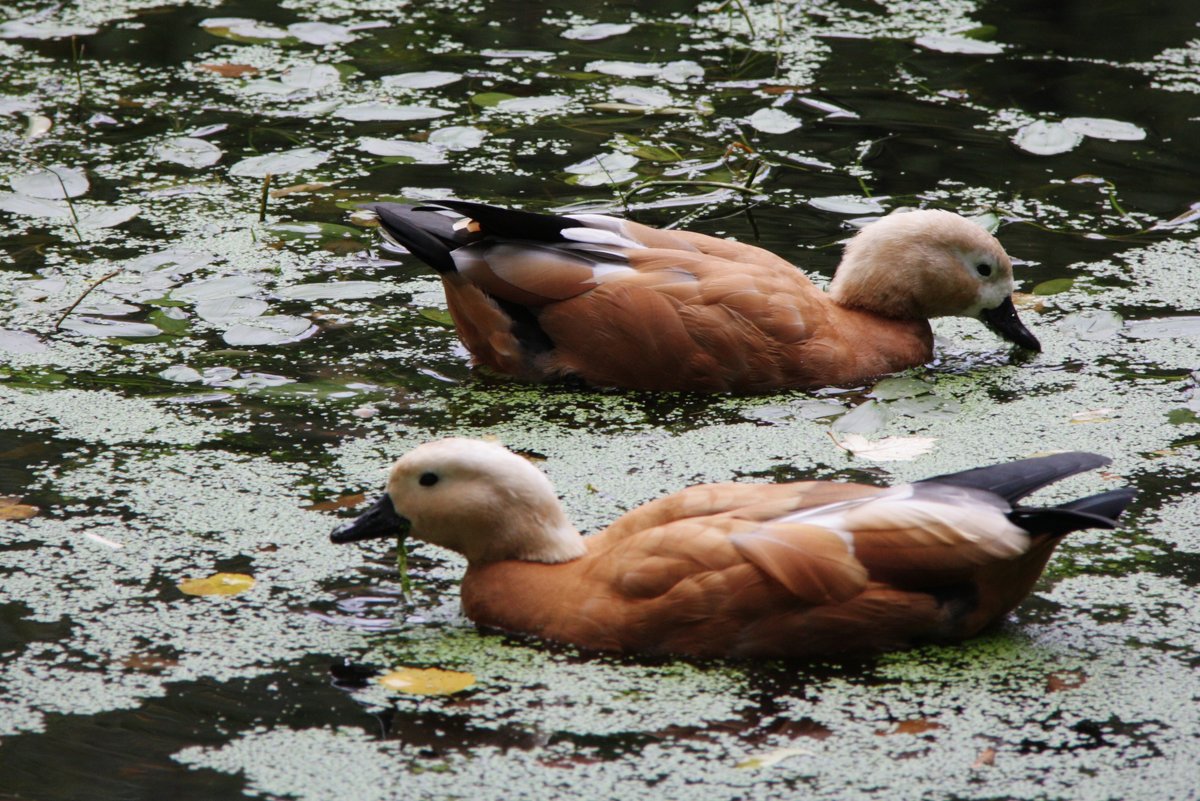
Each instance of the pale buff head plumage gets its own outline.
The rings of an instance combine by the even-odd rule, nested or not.
[[[998,308],[1013,292],[1012,262],[997,239],[978,225],[954,213],[941,210],[920,210],[891,214],[864,227],[850,240],[828,292],[841,305],[900,319],[925,319],[943,316],[965,316],[979,319],[983,311]]]
[[[397,514],[410,521],[412,536],[463,554],[471,564],[513,559],[556,563],[577,558],[585,553],[584,541],[569,522],[547,477],[528,461],[495,443],[462,438],[449,438],[421,445],[396,461],[389,474],[387,491]]]

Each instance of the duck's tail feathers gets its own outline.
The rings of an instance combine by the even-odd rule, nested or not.
[[[1122,488],[1094,495],[1051,508],[1015,508],[1007,515],[1010,521],[1033,536],[1044,536],[1059,537],[1074,531],[1091,528],[1112,529],[1119,525],[1117,521],[1137,492],[1131,488]]]
[[[455,264],[450,254],[455,249],[469,243],[474,237],[466,227],[456,227],[456,219],[443,213],[440,209],[428,206],[412,206],[393,203],[377,203],[365,207],[375,212],[379,220],[381,231],[387,240],[403,247],[440,273],[456,272]]]
[[[454,272],[456,268],[451,251],[488,237],[512,239],[534,242],[564,242],[563,229],[580,226],[579,222],[567,218],[456,200],[441,200],[422,206],[414,206],[392,203],[378,203],[365,206],[378,216],[382,232],[388,240],[405,248],[440,273]]]
[[[1004,498],[1010,505],[1033,492],[1064,478],[1109,464],[1111,460],[1101,455],[1083,452],[1064,452],[1041,457],[1037,457],[928,478],[916,483],[938,483],[986,491]]]

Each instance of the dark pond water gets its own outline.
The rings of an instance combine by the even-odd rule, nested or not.
[[[1200,6],[1179,2],[878,2],[578,3],[282,1],[5,3],[0,30],[0,510],[0,554],[0,799],[471,798],[1195,798],[1200,759],[1200,619],[1197,615],[1200,315]],[[417,442],[447,434],[490,434],[541,456],[577,525],[592,531],[626,508],[698,480],[840,478],[887,484],[1058,448],[1110,453],[1113,466],[1042,494],[1048,502],[1127,483],[1141,492],[1120,531],[1074,534],[1032,596],[1000,631],[957,648],[925,649],[854,666],[623,661],[479,633],[458,613],[455,560],[424,548],[412,553],[413,591],[406,601],[389,547],[334,548],[326,533],[361,493],[374,494],[389,460]],[[448,325],[439,285],[412,259],[385,251],[351,211],[368,199],[450,196],[554,210],[592,208],[760,243],[827,279],[844,238],[864,219],[904,206],[934,206],[980,217],[1016,259],[1022,312],[1046,351],[1021,359],[973,322],[938,321],[935,363],[856,390],[743,398],[533,389],[473,372]],[[473,673],[477,683],[455,696],[410,696],[383,688],[373,674],[406,665]],[[930,438],[930,452],[894,463],[850,456],[828,434]],[[253,575],[254,588],[232,596],[185,596],[178,583],[220,572]],[[261,222],[263,174],[274,174]]]

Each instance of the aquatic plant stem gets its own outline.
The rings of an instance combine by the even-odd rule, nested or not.
[[[73,203],[64,182],[59,174],[49,167],[27,155],[21,157],[43,170],[52,174],[59,183],[71,217],[71,227],[77,238],[80,243],[84,241],[78,226],[79,218],[74,208]]]
[[[63,312],[54,325],[54,330],[60,330],[61,325],[65,320],[80,304],[91,292],[104,282],[114,277],[122,271],[119,268],[104,275],[92,282],[76,300]]]
[[[268,200],[269,196],[270,185],[272,180],[272,174],[268,173],[264,177],[260,200],[259,213],[259,222],[263,224],[266,220]]]

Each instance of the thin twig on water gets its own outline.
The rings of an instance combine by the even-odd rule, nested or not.
[[[106,274],[92,282],[85,290],[62,314],[55,324],[54,329],[59,330],[63,322],[88,295],[102,283],[114,277],[122,271],[119,268]]]

